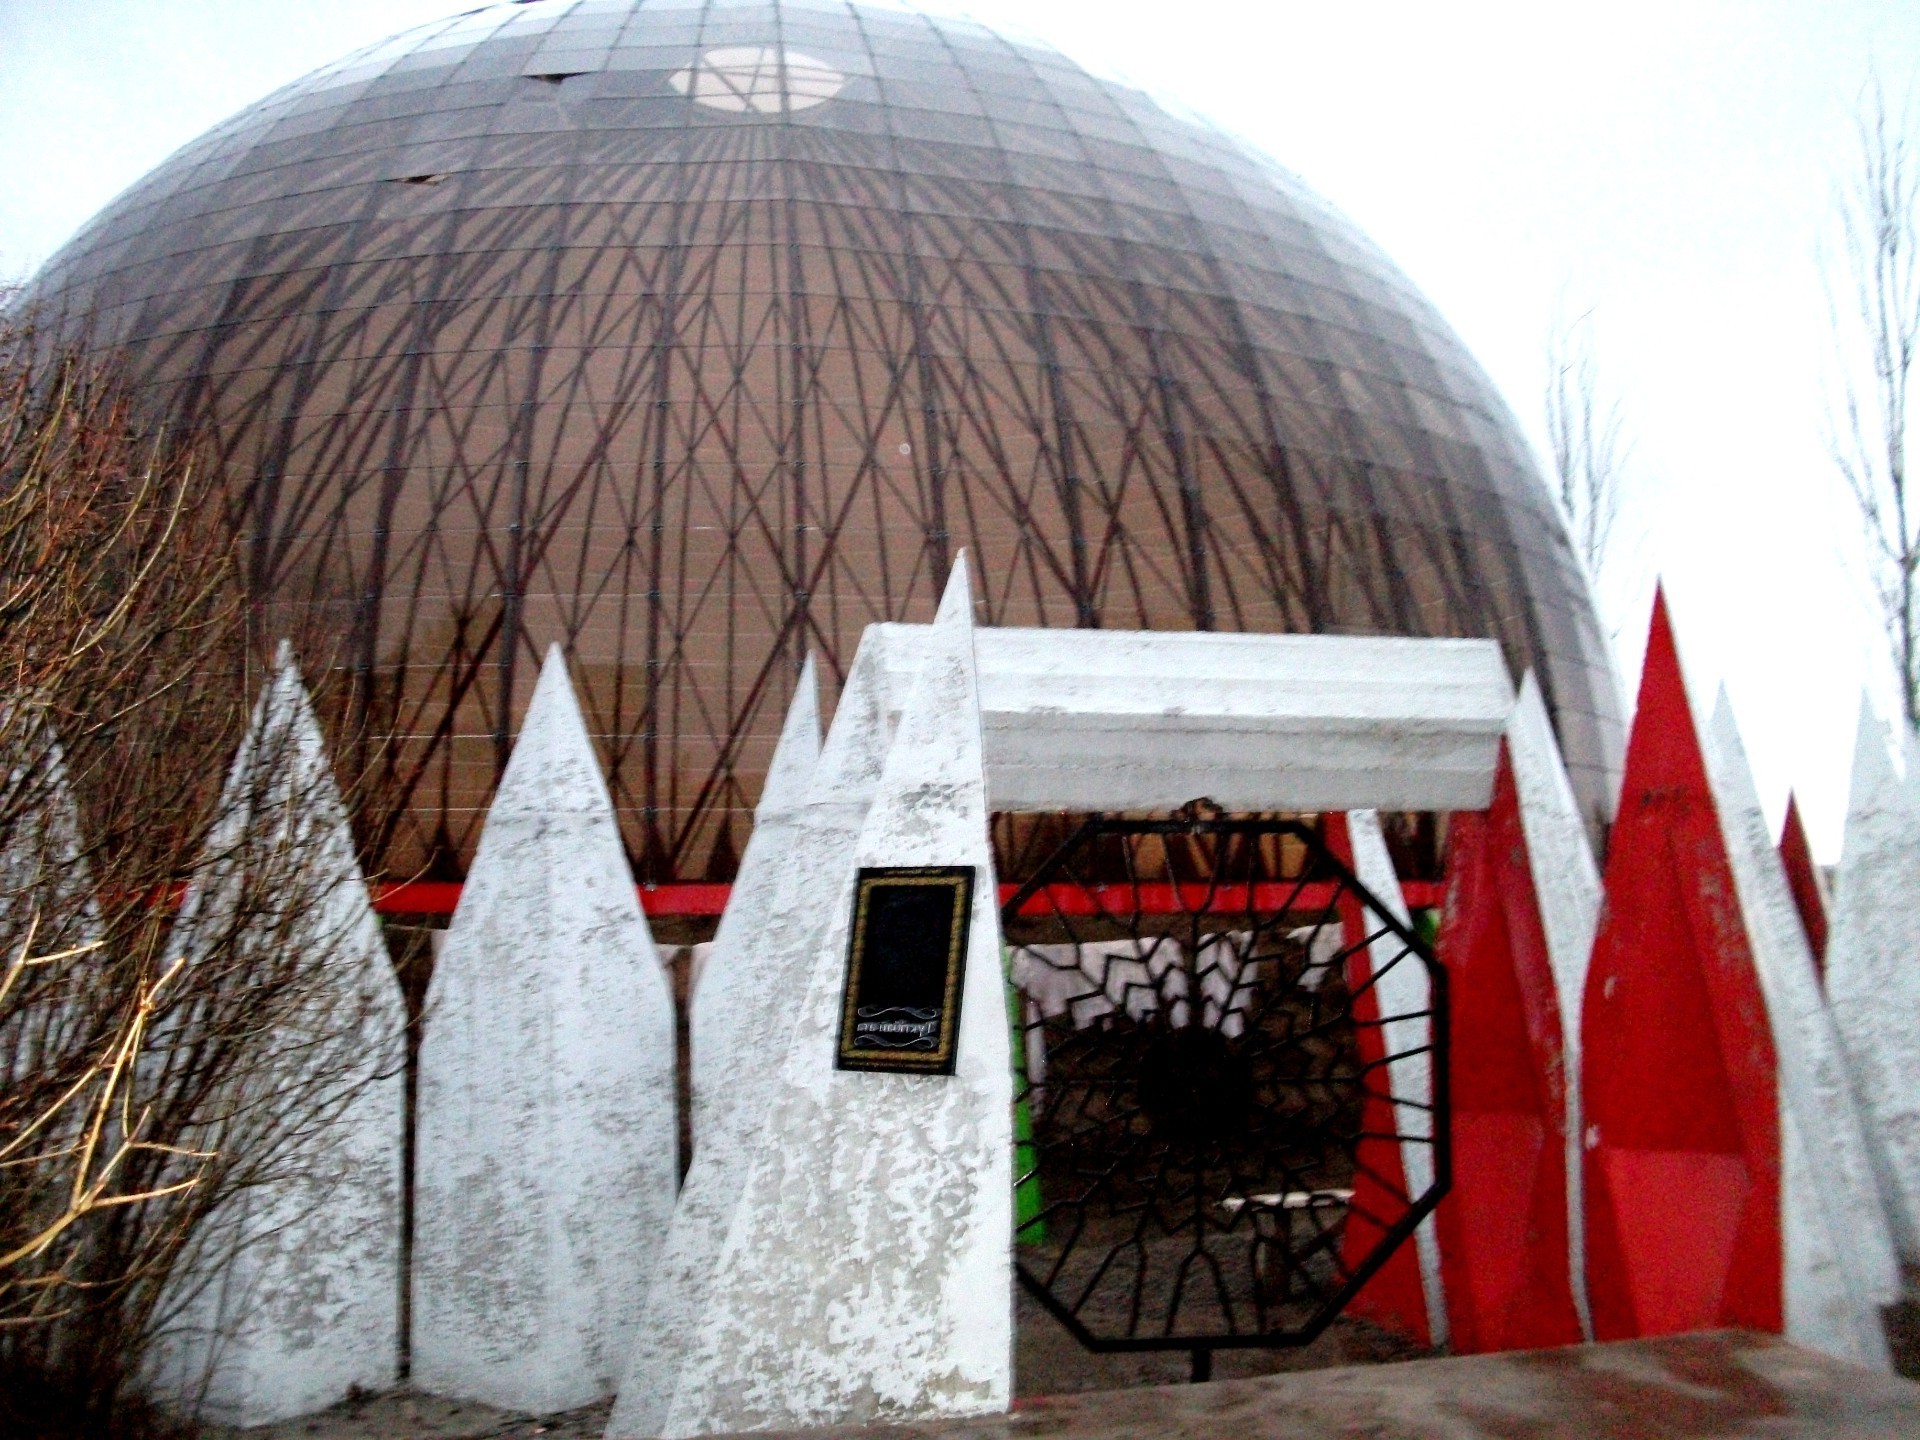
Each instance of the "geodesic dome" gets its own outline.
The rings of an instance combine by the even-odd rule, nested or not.
[[[249,507],[251,580],[267,628],[318,613],[346,685],[337,743],[349,764],[373,768],[364,837],[376,865],[460,874],[547,643],[566,644],[643,880],[728,877],[802,656],[815,649],[831,685],[870,620],[929,618],[953,553],[974,553],[982,623],[1491,636],[1540,676],[1586,808],[1603,811],[1620,752],[1619,702],[1607,646],[1562,524],[1503,403],[1441,318],[1374,245],[1291,174],[1238,141],[1041,47],[956,18],[842,0],[516,0],[427,25],[313,73],[197,139],[108,207],[50,262],[26,296],[42,315],[120,347],[155,410],[200,429]]]

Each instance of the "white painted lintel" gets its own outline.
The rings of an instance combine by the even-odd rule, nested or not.
[[[975,630],[989,801],[997,811],[1170,809],[1202,795],[1231,810],[1482,810],[1489,802],[1500,737],[1514,704],[1514,690],[1497,643],[1487,640],[1002,628]],[[880,623],[867,635],[882,651],[895,716],[917,673],[928,626]]]

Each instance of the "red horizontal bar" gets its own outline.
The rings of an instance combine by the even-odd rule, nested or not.
[[[1329,881],[1305,883],[1274,881],[1212,886],[1204,882],[1144,882],[1137,885],[1115,884],[1089,886],[1067,883],[1049,885],[1028,898],[1019,911],[1024,916],[1044,917],[1051,914],[1077,917],[1137,913],[1155,915],[1309,912],[1325,911],[1336,901],[1337,887]],[[1403,893],[1409,908],[1426,908],[1441,903],[1445,885],[1429,881],[1403,882]],[[1004,906],[1017,892],[1018,886],[1001,885],[999,898]]]
[[[1138,912],[1151,915],[1201,913],[1241,913],[1249,910],[1324,910],[1333,902],[1333,887],[1326,881],[1299,886],[1285,881],[1211,887],[1203,883],[1147,882],[1138,886],[1054,884],[1033,895],[1022,907],[1022,915],[1042,917],[1052,914],[1080,917]],[[708,917],[723,914],[732,886],[724,883],[673,883],[636,887],[644,914],[665,917]],[[460,882],[412,881],[385,885],[376,890],[375,907],[381,914],[452,915],[464,887]],[[1407,904],[1414,909],[1436,907],[1444,901],[1444,883],[1432,881],[1406,881],[1401,883]],[[1021,887],[1005,883],[999,887],[999,901],[1004,906]]]
[[[723,883],[679,883],[635,887],[645,913],[650,916],[675,916],[684,917],[717,916],[723,912],[732,887]],[[453,914],[463,890],[462,882],[412,881],[385,885],[377,889],[373,905],[378,913],[443,916]]]

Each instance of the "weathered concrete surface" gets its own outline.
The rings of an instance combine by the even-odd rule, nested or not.
[[[1592,1338],[1592,1320],[1587,1296],[1581,1134],[1579,1041],[1582,1003],[1601,901],[1601,876],[1534,674],[1530,670],[1523,680],[1506,735],[1530,869],[1558,1005],[1564,1058],[1563,1069],[1570,1281],[1581,1332]]]
[[[729,1023],[733,1032],[726,1043],[736,1059],[725,1084],[711,1089],[701,1132],[655,1269],[607,1433],[615,1437],[651,1437],[661,1434],[680,1372],[707,1309],[706,1299],[741,1192],[760,1147],[767,1114],[793,1034],[795,997],[804,996],[825,932],[833,926],[840,891],[821,877],[850,873],[853,849],[880,779],[889,739],[882,673],[873,648],[863,643],[854,660],[826,740],[808,778],[806,796],[783,851],[771,855],[773,873],[762,882],[773,892],[757,934],[740,933],[752,984],[742,987],[730,1018],[710,1010],[710,1024]]]
[[[803,666],[755,813],[754,826],[711,948],[691,977],[690,1034],[694,1145],[697,1151],[708,1126],[715,1091],[730,1087],[741,1066],[765,1065],[765,1054],[746,1054],[741,1046],[753,1044],[754,1027],[742,1027],[742,1013],[768,999],[769,984],[759,947],[773,910],[821,747],[815,665],[810,655]]]
[[[838,873],[814,878],[835,896],[834,920],[814,954],[810,981],[757,1151],[676,1385],[664,1431],[669,1438],[781,1426],[899,1420],[1003,1411],[1012,1394],[1012,1166],[1011,1064],[981,751],[969,588],[964,557],[957,562],[852,860]],[[840,1072],[834,1066],[854,868],[858,865],[968,864],[977,872],[954,1076]]]
[[[1904,776],[1896,772],[1886,733],[1863,700],[1827,958],[1826,995],[1861,1111],[1876,1178],[1902,1259],[1920,1266],[1920,934],[1920,747],[1907,735]]]
[[[1433,1146],[1420,1138],[1432,1134],[1433,1075],[1430,1056],[1425,1049],[1431,1037],[1424,1015],[1432,1000],[1428,973],[1413,955],[1403,955],[1403,943],[1389,931],[1369,947],[1380,1009],[1390,1091],[1393,1098],[1395,1130],[1400,1134],[1402,1167],[1409,1195],[1419,1195],[1435,1182]],[[1349,810],[1346,817],[1355,875],[1401,925],[1410,927],[1409,915],[1375,810]],[[1445,1346],[1448,1336],[1447,1309],[1434,1216],[1428,1214],[1414,1232],[1430,1345]]]
[[[987,628],[976,632],[989,796],[993,810],[1168,810],[1204,794],[1230,810],[1481,809],[1488,803],[1500,735],[1513,702],[1513,689],[1497,646],[1489,641],[1332,636]],[[926,627],[886,623],[873,628],[884,651],[896,709],[920,663]]]
[[[312,708],[290,652],[285,646],[229,777],[194,885],[184,900],[171,944],[190,966],[212,945],[224,963],[249,944],[292,945],[321,960],[329,985],[311,1000],[312,1030],[300,1056],[267,1078],[250,1102],[264,1116],[312,1127],[270,1162],[271,1183],[240,1191],[204,1221],[161,1303],[148,1378],[156,1394],[186,1412],[230,1424],[257,1425],[328,1406],[354,1390],[392,1385],[399,1358],[400,1205],[405,1011]],[[252,877],[271,876],[272,896],[254,893]]]
[[[550,649],[431,981],[420,1058],[413,1309],[413,1378],[421,1388],[531,1411],[565,1410],[612,1392],[628,1355],[650,1268],[671,1214],[677,1181],[674,1018],[671,997],[641,912],[608,793],[558,647]]]
[[[1299,1371],[1268,1377],[1024,1399],[1012,1415],[860,1429],[845,1427],[785,1433],[799,1440],[1141,1440],[1640,1440],[1887,1440],[1920,1434],[1920,1388],[1750,1332],[1714,1332],[1573,1348]],[[502,1436],[572,1440],[599,1435],[602,1410],[535,1418],[398,1391],[248,1434],[244,1440],[471,1440]]]
[[[1884,1369],[1891,1365],[1879,1310],[1899,1298],[1901,1278],[1837,1033],[1819,987],[1813,956],[1759,801],[1725,690],[1721,690],[1711,721],[1702,729],[1702,747],[1755,967],[1768,1008],[1777,1058],[1781,1139],[1781,1194],[1786,1334],[1796,1342],[1857,1363]]]
[[[1598,1345],[1315,1371],[1198,1385],[1106,1392],[1028,1401],[1012,1416],[864,1430],[841,1428],[790,1433],[794,1437],[858,1436],[876,1440],[1226,1440],[1574,1440],[1887,1440],[1920,1434],[1920,1385],[1845,1364],[1767,1336],[1741,1332],[1714,1332]]]

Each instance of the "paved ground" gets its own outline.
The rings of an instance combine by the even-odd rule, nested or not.
[[[1920,1385],[1843,1365],[1769,1337],[1725,1332],[1559,1350],[1362,1365],[1181,1385],[1025,1399],[1010,1417],[864,1431],[798,1432],[813,1440],[833,1434],[867,1440],[1456,1440],[1890,1440],[1920,1436]],[[326,1414],[248,1433],[248,1440],[479,1440],[479,1436],[581,1440],[601,1434],[606,1405],[553,1417],[527,1417],[400,1392],[344,1405]]]

